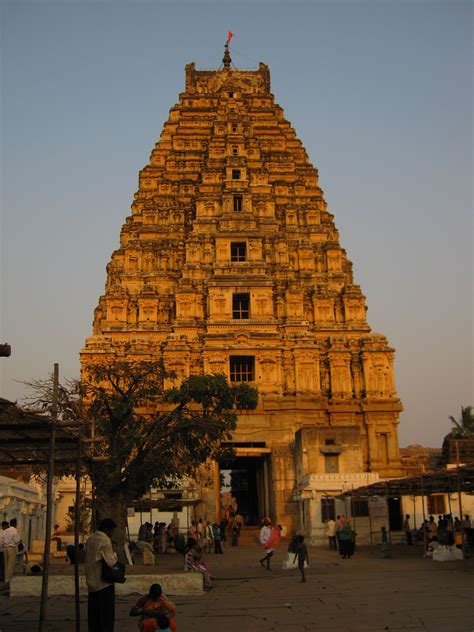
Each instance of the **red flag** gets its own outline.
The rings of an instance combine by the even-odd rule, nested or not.
[[[229,44],[233,36],[233,34],[230,30],[228,33],[228,38],[227,43]]]

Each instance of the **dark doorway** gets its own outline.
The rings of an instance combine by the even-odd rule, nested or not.
[[[391,531],[400,531],[402,528],[402,521],[401,498],[399,497],[389,497],[388,500],[389,527]]]
[[[230,506],[244,519],[244,524],[251,525],[257,525],[264,512],[264,503],[265,487],[264,480],[264,457],[237,457],[232,461],[228,461],[220,463],[220,487],[221,509],[223,514]]]

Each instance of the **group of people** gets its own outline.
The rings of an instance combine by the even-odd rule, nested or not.
[[[356,533],[355,529],[352,527],[350,519],[348,517],[341,515],[337,515],[336,520],[331,518],[326,521],[326,534],[328,538],[329,550],[339,550],[340,555],[343,559],[347,559],[351,558],[355,551]]]
[[[200,545],[205,552],[210,553],[213,549],[215,554],[223,554],[222,545],[228,546],[229,540],[232,547],[238,546],[238,542],[241,530],[242,524],[238,516],[234,515],[230,517],[224,516],[219,523],[215,522],[211,524],[209,520],[204,523],[202,517],[197,521],[192,521],[187,533],[188,539],[193,539]]]
[[[138,540],[134,548],[142,554],[143,564],[156,564],[156,555],[167,553],[167,549],[179,545],[175,540],[179,530],[173,523],[168,524],[156,521],[154,526],[151,522],[144,522],[140,527],[138,534]]]
[[[425,519],[420,531],[420,538],[425,539],[428,545],[431,543],[436,542],[441,545],[445,545],[450,546],[455,545],[462,548],[462,534],[464,530],[465,540],[471,544],[474,530],[469,516],[465,515],[462,521],[458,516],[453,518],[452,514],[445,514],[443,515],[438,515],[437,519],[432,515]],[[405,525],[410,516],[408,514],[405,520],[404,529],[406,533]],[[408,540],[407,535],[407,543],[411,544]]]
[[[146,522],[141,525],[135,547],[142,555],[144,564],[156,564],[156,555],[164,554],[170,549],[184,554],[187,547],[187,540],[195,540],[205,553],[223,554],[223,545],[238,546],[242,523],[238,515],[225,516],[218,522],[205,521],[201,518],[192,521],[187,530],[186,539],[179,529],[179,521],[175,519],[167,525],[163,522],[155,522],[154,527],[151,522]]]

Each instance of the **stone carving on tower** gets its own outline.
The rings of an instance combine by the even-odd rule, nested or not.
[[[261,62],[257,71],[236,70],[228,59],[219,70],[197,70],[194,63],[186,66],[185,91],[179,95],[147,164],[139,174],[138,189],[120,235],[120,244],[108,263],[105,290],[94,313],[93,333],[80,353],[83,367],[120,352],[131,359],[161,358],[181,378],[199,372],[223,372],[232,381],[248,380],[260,390],[259,408],[240,420],[235,439],[240,443],[260,441],[272,450],[271,471],[280,478],[270,495],[274,516],[294,516],[297,505],[290,500],[296,473],[287,455],[296,431],[305,427],[356,427],[359,431],[362,468],[392,475],[399,466],[397,427],[401,404],[394,389],[393,350],[382,335],[372,333],[366,319],[365,297],[353,280],[352,269],[319,185],[318,173],[270,90],[270,69]]]

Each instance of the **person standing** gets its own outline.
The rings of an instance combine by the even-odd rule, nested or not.
[[[221,543],[223,543],[227,548],[227,536],[226,532],[228,524],[228,519],[224,516],[223,516],[219,524],[220,533],[220,537]]]
[[[269,570],[269,559],[273,553],[273,550],[270,555],[266,549],[266,545],[270,538],[271,533],[271,529],[269,523],[267,519],[263,520],[263,525],[260,530],[259,537],[260,544],[264,547],[265,551],[265,555],[260,561],[260,565],[264,566],[265,561],[267,561],[267,570]]]
[[[342,528],[338,528],[337,530],[339,549],[340,554],[343,559],[351,558],[354,550],[353,533],[350,523],[349,519],[346,519],[343,524]]]
[[[270,561],[275,549],[280,542],[281,536],[280,527],[270,528],[268,521],[266,519],[260,533],[260,541],[266,552],[265,556],[260,560],[260,564],[265,568],[265,561],[267,570],[270,570]]]
[[[410,515],[406,514],[403,526],[403,529],[405,533],[407,545],[412,545],[412,533],[410,525]]]
[[[304,541],[304,535],[296,535],[297,544],[293,563],[295,563],[298,558],[298,567],[302,577],[301,582],[305,583],[306,581],[304,569],[305,561],[309,566],[309,560],[307,547]]]
[[[203,541],[204,551],[207,553],[211,553],[213,541],[213,536],[212,527],[210,521],[208,520],[204,528],[204,534]]]
[[[199,544],[202,540],[203,536],[204,527],[202,519],[200,517],[196,525],[196,530],[197,540]]]
[[[4,580],[7,585],[9,585],[13,576],[20,538],[17,529],[17,519],[11,519],[8,527],[3,532],[3,542],[4,564],[5,568],[4,573]]]
[[[214,544],[214,550],[215,554],[223,554],[222,546],[221,545],[221,534],[219,525],[215,522],[212,527],[212,532]]]
[[[240,533],[240,523],[238,523],[235,517],[232,519],[231,532],[231,546],[234,547],[238,546],[238,540]]]
[[[336,521],[336,542],[339,549],[339,530],[343,528],[344,524],[344,516],[338,515],[337,514]]]
[[[390,544],[387,531],[385,526],[381,526],[381,545],[382,557],[385,558],[391,558]]]
[[[329,546],[329,550],[337,550],[336,533],[336,524],[335,519],[331,518],[326,522],[327,531],[326,531],[328,539]]]
[[[85,573],[88,591],[88,632],[113,632],[115,616],[115,584],[102,580],[102,559],[110,568],[117,563],[117,555],[113,552],[111,538],[116,528],[116,524],[111,518],[106,518],[99,523],[97,531],[92,534],[86,542],[85,553]]]
[[[8,521],[3,521],[1,525],[0,534],[0,582],[3,582],[5,579],[5,569],[4,548],[4,540],[3,536],[4,532],[9,526]]]
[[[188,540],[198,540],[196,525],[196,521],[192,520],[190,525],[188,526],[187,535]]]

